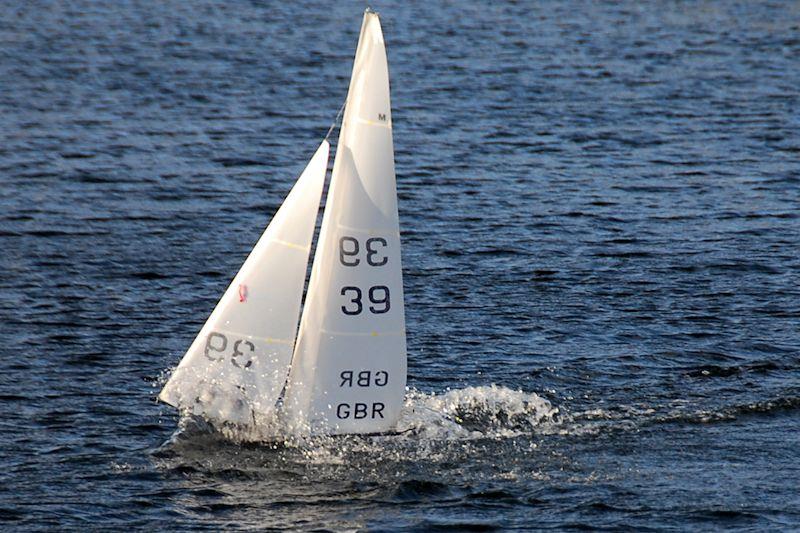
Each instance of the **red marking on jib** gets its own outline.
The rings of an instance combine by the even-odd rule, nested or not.
[[[240,284],[238,288],[239,301],[241,302],[245,302],[247,298],[247,286],[243,284]]]

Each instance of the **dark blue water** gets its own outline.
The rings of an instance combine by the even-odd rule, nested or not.
[[[409,351],[409,424],[418,430],[402,438],[348,438],[289,445],[237,444],[177,416],[155,396],[334,118],[345,95],[364,3],[154,2],[4,2],[0,8],[0,432],[0,517],[6,528],[265,529],[511,529],[516,528],[799,529],[800,517],[800,5],[796,2],[377,2],[388,45],[405,274]]]

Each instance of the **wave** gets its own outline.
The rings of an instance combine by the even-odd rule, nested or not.
[[[622,405],[601,409],[592,409],[570,415],[567,423],[558,428],[557,432],[563,434],[594,434],[617,431],[638,430],[646,427],[670,424],[702,424],[725,423],[749,417],[776,416],[786,413],[800,410],[800,393],[791,390],[769,399],[709,407],[693,405],[685,400],[677,400],[663,406],[638,406]]]

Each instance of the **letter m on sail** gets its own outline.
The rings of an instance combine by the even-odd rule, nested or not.
[[[385,122],[386,120],[386,114],[382,113],[379,113],[378,115],[378,119],[381,121]]]

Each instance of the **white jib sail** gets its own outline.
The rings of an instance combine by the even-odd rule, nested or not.
[[[406,345],[400,243],[392,140],[388,69],[383,37],[377,13],[366,12],[363,21],[331,181],[284,403],[291,431],[318,434],[369,433],[391,430],[398,418],[403,401],[406,381]]]
[[[202,416],[210,421],[249,424],[272,413],[285,383],[291,361],[310,249],[328,162],[329,143],[324,140],[237,274],[160,394],[159,399],[182,410]]]

